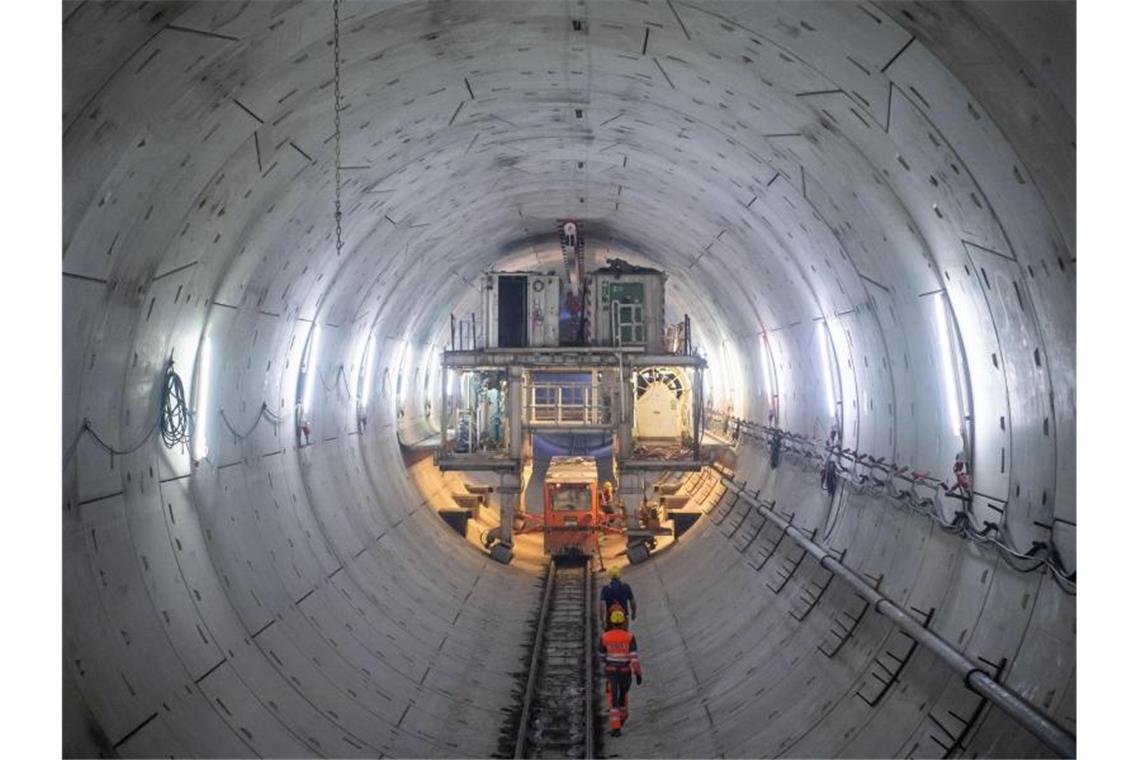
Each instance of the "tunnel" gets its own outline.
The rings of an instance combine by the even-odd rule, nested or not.
[[[623,571],[636,593],[645,684],[633,690],[629,728],[599,751],[625,757],[1052,757],[1067,752],[1044,736],[1076,736],[1076,206],[1075,3],[593,1],[537,2],[63,2],[62,748],[64,757],[485,757],[505,754],[542,592],[542,577],[525,566],[501,564],[456,534],[434,511],[441,494],[412,476],[408,447],[438,431],[440,364],[452,321],[476,310],[484,270],[562,267],[556,219],[581,218],[590,261],[621,258],[665,271],[671,310],[691,317],[694,343],[706,358],[708,422],[733,436],[730,466],[703,470],[710,507],[671,548]],[[845,480],[829,490],[817,464],[796,455],[794,442],[814,439],[924,477],[927,508]],[[1035,716],[977,690],[983,676]],[[926,643],[927,632],[970,665],[968,674]],[[969,489],[948,490],[957,460],[968,464]],[[772,456],[771,430],[785,437],[782,460]],[[899,610],[922,631],[900,625],[887,608]]]

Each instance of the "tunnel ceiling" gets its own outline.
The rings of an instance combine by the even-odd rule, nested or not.
[[[393,482],[409,504],[423,501],[406,479],[390,428],[398,413],[388,385],[403,343],[440,345],[452,311],[472,310],[478,273],[506,261],[557,267],[555,219],[581,217],[594,262],[613,254],[652,262],[668,272],[675,306],[691,314],[717,380],[713,402],[738,414],[818,436],[828,429],[813,326],[822,316],[835,344],[844,442],[916,468],[944,466],[962,445],[945,416],[930,295],[945,292],[960,334],[976,474],[1006,532],[1024,548],[1060,523],[1069,532],[1044,536],[1074,561],[1075,203],[1074,9],[1068,4],[628,2],[345,2],[340,9],[343,248],[335,247],[333,17],[331,3],[63,3],[64,500],[67,511],[112,494],[127,525],[145,481],[189,478],[182,503],[215,532],[221,530],[239,485],[211,469],[209,482],[181,456],[147,449],[119,460],[76,440],[87,426],[126,446],[145,434],[162,363],[172,356],[195,394],[208,385],[211,403],[235,419],[291,414],[306,337],[314,321],[326,328],[316,361],[327,374],[318,428],[328,446],[305,454],[262,429],[212,443],[211,466],[277,467],[329,535],[313,567],[326,571],[357,550],[355,535],[399,523],[377,483]],[[377,429],[348,444],[354,410],[328,400],[362,381],[363,344],[376,340]],[[200,548],[209,568],[228,579],[249,544],[234,536],[232,546]],[[500,611],[506,629],[522,633],[526,613],[487,597],[478,612]],[[413,536],[439,536],[439,527],[408,518]],[[230,600],[247,630],[261,613]],[[75,529],[75,552],[98,552]],[[246,484],[240,492],[267,507],[260,490]],[[770,371],[758,350],[763,334],[772,354]],[[252,463],[277,451],[291,463]],[[322,487],[344,499],[321,507]],[[432,574],[413,570],[413,577],[433,588]],[[207,338],[215,357],[203,370]],[[74,516],[83,532],[95,517]]]
[[[191,364],[212,324],[224,333],[231,319],[263,347],[265,373],[244,375],[278,411],[293,406],[293,376],[306,336],[280,325],[260,329],[244,316],[283,316],[334,328],[321,345],[320,361],[359,376],[365,338],[383,340],[380,364],[388,374],[404,342],[440,345],[451,312],[473,310],[475,277],[501,257],[552,240],[557,217],[583,217],[596,261],[614,249],[642,256],[669,272],[674,306],[694,316],[698,341],[713,362],[720,404],[759,419],[769,412],[742,390],[760,385],[756,336],[767,335],[785,422],[819,433],[831,423],[806,408],[821,386],[808,327],[823,316],[837,342],[842,403],[858,413],[841,420],[850,442],[926,468],[948,442],[917,450],[897,418],[875,429],[874,422],[906,410],[919,430],[949,392],[910,373],[914,363],[938,372],[929,295],[946,290],[965,350],[967,413],[978,421],[976,452],[1007,482],[1006,457],[1037,473],[1023,512],[1029,523],[1051,517],[1053,502],[1072,503],[1074,469],[1054,452],[1071,450],[1074,413],[1073,211],[1074,141],[1071,56],[1050,45],[1073,26],[1070,5],[1034,4],[1031,26],[1000,5],[630,2],[596,3],[345,3],[341,30],[343,251],[334,246],[332,8],[316,3],[65,4],[64,41],[64,269],[77,311],[100,308],[100,293],[82,283],[109,283],[113,308],[103,332],[65,331],[69,378],[118,360],[81,344],[136,324],[136,340]],[[81,378],[66,388],[64,418],[74,425],[84,387],[92,405],[113,410],[124,401]],[[1050,454],[1012,444],[1010,424],[1044,430]]]
[[[65,190],[65,264],[69,271],[106,278],[161,272],[196,259],[201,285],[224,303],[321,316],[331,323],[386,317],[397,333],[435,325],[467,284],[514,240],[553,231],[554,218],[585,217],[591,241],[616,232],[720,309],[725,328],[740,335],[854,307],[875,287],[931,290],[941,282],[934,265],[964,238],[1007,256],[1011,244],[1000,220],[1041,199],[1060,224],[1041,232],[1043,245],[1062,249],[1071,233],[1072,181],[1050,167],[1043,196],[1025,181],[1038,176],[980,115],[982,106],[914,35],[951,25],[932,11],[860,4],[498,3],[483,6],[461,3],[346,3],[342,21],[344,251],[332,256],[332,9],[319,4],[99,5],[75,10],[65,25],[65,160],[72,167]],[[968,51],[985,61],[1010,52],[987,38]],[[956,23],[967,11],[943,9]]]

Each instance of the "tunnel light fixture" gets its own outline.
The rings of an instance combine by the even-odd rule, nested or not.
[[[430,345],[426,345],[424,349],[423,368],[421,380],[423,393],[428,396],[432,373],[435,367],[435,360],[434,347]]]
[[[720,348],[721,358],[721,366],[717,374],[717,380],[722,386],[724,399],[721,406],[730,407],[734,410],[739,410],[739,406],[736,402],[735,364],[732,348],[727,339],[722,339]]]
[[[773,372],[771,350],[768,337],[766,333],[762,333],[760,337],[760,351],[761,355],[760,360],[764,385],[764,391],[767,395],[770,406],[774,405],[775,391],[772,380]]]
[[[821,318],[819,324],[819,341],[821,365],[821,371],[825,377],[825,386],[827,397],[827,405],[829,416],[829,420],[836,415],[836,397],[834,385],[829,329],[825,318]]]
[[[734,410],[738,416],[744,413],[742,394],[743,384],[741,369],[740,355],[738,351],[736,342],[735,341],[728,345],[729,359],[729,371],[732,384],[731,396]]]
[[[442,350],[438,347],[433,345],[429,348],[431,359],[428,370],[424,377],[425,385],[424,389],[427,399],[431,399],[437,397],[441,390],[441,386],[443,379]]]
[[[947,410],[952,431],[956,434],[960,433],[961,419],[959,392],[959,385],[957,381],[957,364],[953,348],[951,329],[950,304],[946,293],[942,291],[934,301],[943,375],[943,382],[947,403]]]
[[[194,439],[192,455],[194,460],[199,461],[205,459],[208,453],[207,438],[207,427],[209,403],[209,380],[211,353],[210,338],[204,338],[199,350],[197,386],[196,413],[194,419]]]
[[[406,378],[405,374],[407,362],[410,351],[410,343],[406,338],[403,342],[403,346],[397,366],[397,382],[396,397],[398,406],[403,406],[406,384],[405,382]]]
[[[361,409],[366,408],[371,394],[374,364],[374,342],[372,339],[372,334],[369,332],[365,339],[365,343],[362,361],[362,376],[358,401]]]
[[[764,386],[764,392],[771,395],[771,379],[767,353],[766,340],[766,336],[762,334],[760,338],[760,352],[761,354],[760,361]]]
[[[302,401],[302,410],[304,414],[310,413],[312,408],[312,393],[318,373],[317,367],[314,365],[319,347],[320,333],[319,323],[314,319],[305,352],[304,371],[304,383]]]

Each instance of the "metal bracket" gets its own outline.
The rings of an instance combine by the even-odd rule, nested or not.
[[[799,600],[807,605],[801,612],[791,611],[789,613],[797,622],[802,622],[816,606],[831,584],[835,574],[822,565],[818,566],[826,574],[826,578],[822,583],[818,581],[809,579]],[[836,552],[829,548],[828,553],[832,554],[841,564],[846,554],[846,549]]]
[[[871,606],[869,602],[860,598],[861,605],[858,612],[854,615],[846,610],[839,612],[848,623],[838,617],[831,618],[839,630],[832,629],[828,632],[837,638],[837,642],[830,650],[826,649],[821,645],[817,645],[817,649],[829,658],[833,658],[853,636],[855,630],[861,622]]]
[[[748,563],[755,571],[759,572],[777,551],[783,540],[787,535],[789,528],[785,527],[781,529],[779,537],[767,550],[762,558],[757,565],[749,558]]]
[[[955,730],[951,730],[931,712],[927,717],[942,733],[945,737],[929,734],[929,739],[944,751],[943,758],[948,758],[960,750],[964,752],[966,737],[977,724],[989,700],[975,692],[970,686],[967,675],[963,685],[977,698],[975,706],[968,716],[964,717],[951,709],[946,709],[946,714],[960,726]],[[978,655],[979,660],[993,669],[992,678],[999,683],[1009,661],[1003,657],[998,663],[994,663]]]
[[[888,647],[884,646],[882,655],[876,656],[873,662],[882,672],[877,672],[872,668],[870,674],[881,686],[877,693],[870,699],[862,693],[862,687],[856,692],[856,696],[872,707],[877,706],[893,684],[898,683],[901,672],[909,662],[917,648],[918,643],[911,635],[902,629],[896,628],[892,635],[897,634],[907,639],[906,650],[900,655],[894,653]],[[927,628],[935,611],[933,607],[923,614],[922,627]]]

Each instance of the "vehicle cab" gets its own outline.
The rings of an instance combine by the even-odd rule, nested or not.
[[[591,554],[597,546],[598,497],[597,486],[598,479],[596,462],[593,458],[557,456],[551,459],[544,482],[544,552],[551,555],[574,554]]]

